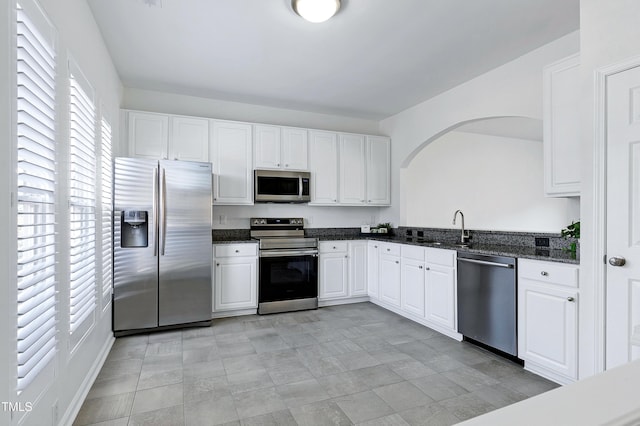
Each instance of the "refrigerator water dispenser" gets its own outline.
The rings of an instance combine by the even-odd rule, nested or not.
[[[125,248],[148,247],[148,216],[147,211],[124,210],[121,215],[121,247]]]

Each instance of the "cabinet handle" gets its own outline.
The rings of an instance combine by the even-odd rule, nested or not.
[[[424,268],[428,271],[431,269],[428,267]]]
[[[377,249],[379,247],[377,245],[373,245],[375,246],[373,247]]]
[[[390,248],[387,248],[388,253],[390,250]]]
[[[399,264],[399,261],[397,260],[394,262],[397,264]]]
[[[337,199],[332,200],[335,202],[337,202]]]
[[[345,258],[348,258],[348,255],[345,255]]]
[[[567,297],[567,301],[569,302],[573,302],[575,301],[574,297]]]
[[[221,265],[218,263],[216,263],[216,266],[218,267]]]
[[[549,275],[547,271],[541,271],[541,275],[543,276],[547,276]]]
[[[285,164],[285,167],[289,167],[289,164]]]
[[[280,167],[280,163],[277,163],[277,167]]]
[[[423,269],[423,266],[421,265],[419,265],[419,269]]]
[[[336,246],[333,246],[334,251],[336,248]]]
[[[240,251],[236,249],[235,252],[235,253],[239,253]]]

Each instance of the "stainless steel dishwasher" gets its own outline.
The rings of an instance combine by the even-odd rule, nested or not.
[[[511,355],[517,356],[517,311],[516,258],[465,253],[458,252],[457,265],[457,296],[458,332],[468,338],[494,348]]]

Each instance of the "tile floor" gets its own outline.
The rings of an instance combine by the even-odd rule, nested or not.
[[[519,366],[465,342],[458,342],[370,303],[326,307],[318,310],[259,316],[247,316],[214,320],[212,327],[163,332],[117,339],[73,425],[99,424],[104,426],[163,425],[208,425],[448,425],[479,415],[551,389],[558,385],[525,371]]]

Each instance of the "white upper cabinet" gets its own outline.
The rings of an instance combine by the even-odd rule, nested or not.
[[[282,163],[285,169],[296,170],[308,170],[308,129],[285,127],[282,130],[282,139],[281,150]]]
[[[255,141],[254,148],[256,169],[272,169],[305,170],[308,168],[308,164],[307,157],[308,153],[307,130],[303,129],[264,125],[254,125],[254,137]]]
[[[168,138],[169,116],[161,114],[147,113],[132,111],[128,113],[128,133],[129,155],[133,157],[149,158],[154,159],[166,159],[168,155]]]
[[[171,130],[171,137],[169,142],[168,159],[190,161],[198,161],[209,162],[209,120],[197,118],[174,116],[170,118]]]
[[[544,161],[545,194],[549,196],[564,197],[580,195],[581,180],[580,141],[580,56],[576,54],[545,67],[543,73],[543,79]]]
[[[374,136],[367,136],[366,155],[366,203],[372,205],[390,205],[391,201],[390,196],[390,178],[391,174],[390,169],[390,139],[386,137]]]
[[[254,146],[255,164],[255,169],[279,169],[281,166],[281,128],[276,126],[258,125],[254,125],[254,138],[255,142]]]
[[[309,131],[309,152],[311,176],[311,204],[329,205],[338,203],[338,165],[337,161],[338,147],[338,136],[335,132],[317,131]]]
[[[167,115],[134,111],[128,111],[128,132],[129,154],[134,157],[157,159],[169,159],[191,161],[209,161],[209,137],[208,120],[199,118]]]
[[[214,204],[253,204],[252,133],[252,125],[244,123],[211,120],[210,125],[211,130],[210,157],[212,161],[214,177]]]
[[[361,135],[347,134],[341,134],[339,137],[339,200],[341,204],[358,205],[366,204],[365,197],[366,169],[365,168],[365,136]]]

